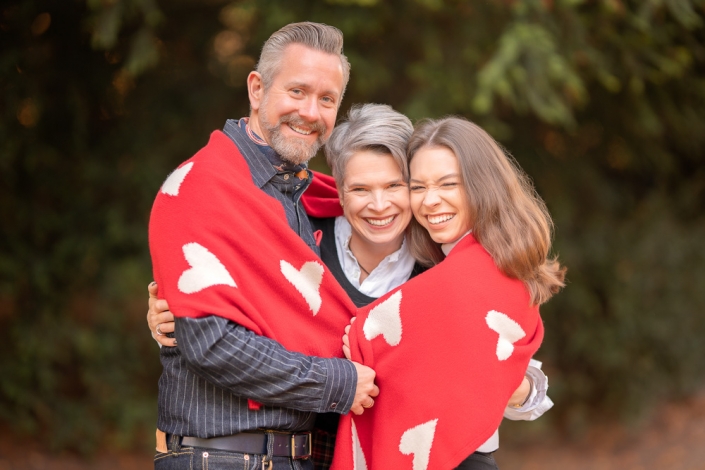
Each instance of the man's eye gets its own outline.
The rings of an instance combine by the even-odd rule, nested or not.
[[[363,192],[367,190],[364,188],[353,188],[349,190],[352,192]]]

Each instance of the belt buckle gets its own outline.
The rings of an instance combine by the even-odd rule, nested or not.
[[[312,457],[312,437],[311,433],[295,434],[291,434],[291,459],[294,460],[306,459]],[[296,440],[295,440],[298,435],[308,436],[308,454],[301,456],[297,457],[296,454]]]

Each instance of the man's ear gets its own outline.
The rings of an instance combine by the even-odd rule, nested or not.
[[[261,103],[263,92],[263,84],[260,73],[253,71],[248,75],[247,81],[248,93],[251,109],[255,111],[259,109]]]

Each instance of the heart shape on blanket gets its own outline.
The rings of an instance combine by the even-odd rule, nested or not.
[[[299,271],[288,262],[281,260],[280,265],[281,271],[284,276],[296,289],[304,298],[312,311],[314,316],[319,312],[322,302],[319,290],[322,281],[324,270],[323,266],[319,263],[315,261],[309,261],[305,263]]]
[[[428,468],[430,453],[435,433],[436,425],[439,419],[435,419],[414,427],[404,432],[401,438],[399,448],[400,452],[406,455],[414,454],[412,470],[424,470]]]
[[[235,282],[225,267],[216,256],[203,246],[197,243],[189,243],[182,246],[184,257],[191,267],[183,272],[178,281],[178,289],[186,294],[192,294],[200,291],[208,287],[219,285],[225,285],[237,287]]]
[[[353,470],[367,470],[367,466],[365,457],[360,444],[358,435],[357,430],[355,424],[353,420],[351,420],[352,429],[353,449]]]
[[[167,178],[162,186],[161,191],[163,193],[172,196],[177,196],[179,192],[180,187],[188,173],[190,172],[193,166],[193,162],[190,162],[173,171]]]
[[[514,348],[513,343],[524,337],[525,333],[519,324],[503,313],[492,310],[486,316],[486,322],[489,328],[494,331],[499,335],[496,351],[497,358],[501,361],[508,359],[512,355]]]
[[[402,326],[400,314],[400,305],[402,297],[401,289],[371,310],[363,326],[363,332],[368,341],[370,341],[381,334],[387,343],[391,346],[396,346],[400,343],[402,334]]]

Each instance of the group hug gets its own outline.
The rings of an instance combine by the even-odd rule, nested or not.
[[[498,429],[503,418],[532,421],[551,408],[547,380],[534,356],[544,336],[539,308],[564,286],[565,269],[551,253],[552,222],[545,205],[513,158],[482,128],[460,116],[413,122],[386,104],[355,105],[335,124],[351,71],[338,28],[307,21],[284,26],[265,41],[256,69],[246,78],[251,113],[212,133],[206,145],[167,176],[155,199],[148,230],[153,272],[147,321],[160,349],[163,371],[159,381],[155,469],[411,469],[498,469],[493,454],[499,447]],[[333,177],[309,170],[307,163],[322,147]]]

